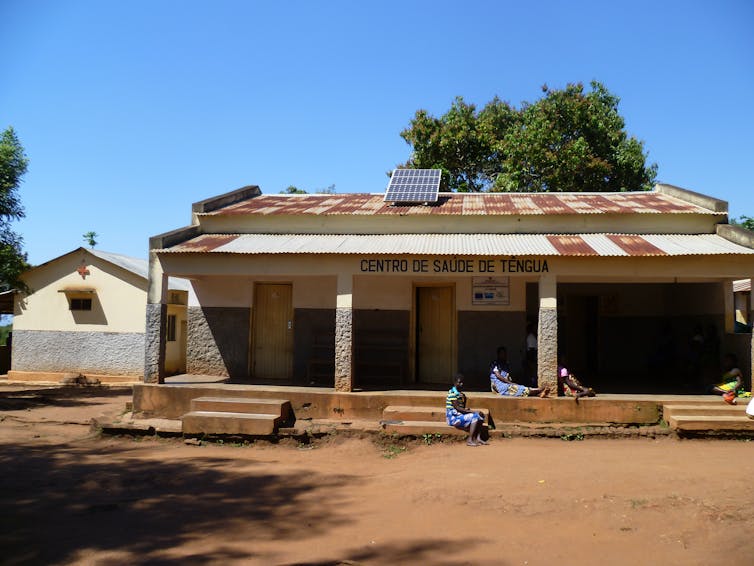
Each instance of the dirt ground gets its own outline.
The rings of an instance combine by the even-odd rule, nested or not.
[[[489,446],[467,447],[460,441],[403,444],[389,437],[381,439],[334,436],[306,446],[296,442],[186,445],[182,440],[99,437],[88,428],[91,417],[121,413],[130,397],[128,390],[107,388],[30,391],[0,387],[0,562],[7,564],[311,564],[429,564],[564,565],[615,564],[752,565],[754,558],[754,442],[730,440],[598,440],[518,439],[493,441]]]

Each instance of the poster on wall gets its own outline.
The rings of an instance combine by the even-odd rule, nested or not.
[[[509,277],[472,277],[472,305],[510,305],[510,296]]]

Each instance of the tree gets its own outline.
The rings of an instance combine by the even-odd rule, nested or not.
[[[307,191],[302,189],[297,188],[296,186],[290,185],[285,189],[281,191],[280,190],[280,194],[307,194]]]
[[[545,96],[534,103],[523,103],[520,109],[516,109],[496,97],[480,111],[458,96],[443,117],[435,118],[423,110],[417,111],[409,126],[400,134],[412,148],[412,154],[405,166],[420,168],[438,168],[443,170],[444,189],[459,191],[612,191],[647,190],[652,187],[658,166],[647,164],[642,142],[626,134],[624,121],[617,109],[619,100],[600,83],[593,81],[589,92],[585,92],[582,84],[570,84],[561,90],[552,90],[545,85],[542,89]]]
[[[12,288],[26,289],[25,285],[20,281],[20,275],[28,266],[26,254],[22,250],[22,238],[11,229],[11,222],[25,216],[18,192],[23,175],[27,172],[28,160],[13,128],[9,126],[0,137],[0,290],[4,291]]]
[[[97,244],[96,238],[99,237],[97,233],[93,231],[89,231],[82,235],[83,240],[93,249]]]

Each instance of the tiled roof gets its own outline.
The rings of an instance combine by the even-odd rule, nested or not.
[[[395,206],[385,202],[383,194],[354,193],[335,195],[260,195],[201,215],[426,215],[512,215],[516,216],[531,215],[597,214],[601,213],[620,214],[668,213],[673,214],[723,214],[657,191],[642,192],[604,193],[441,193],[438,203],[429,205]]]
[[[714,234],[688,235],[588,234],[558,235],[534,234],[379,234],[375,235],[291,234],[210,234],[199,236],[160,252],[165,253],[180,253],[203,252],[245,254],[325,254],[422,255],[467,255],[558,256],[635,256],[742,255],[754,254],[754,249],[741,246]]]

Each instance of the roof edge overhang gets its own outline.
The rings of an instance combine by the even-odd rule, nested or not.
[[[197,225],[190,225],[157,235],[149,238],[149,247],[150,251],[159,250],[177,245],[198,236],[202,234],[201,226]]]
[[[192,212],[197,214],[210,212],[239,202],[253,198],[262,194],[258,185],[248,185],[232,191],[193,203],[192,206]]]
[[[740,227],[728,224],[718,224],[716,227],[716,234],[736,244],[749,248],[754,249],[754,232],[745,229]]]
[[[658,182],[655,186],[655,190],[660,193],[668,195],[701,207],[706,208],[714,212],[727,215],[728,211],[728,202],[700,193],[672,185]]]

